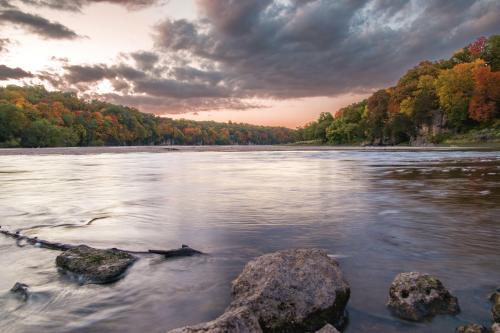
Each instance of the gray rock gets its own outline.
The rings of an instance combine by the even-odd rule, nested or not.
[[[395,315],[403,319],[415,321],[420,321],[438,314],[457,314],[460,310],[457,298],[451,295],[449,292],[438,279],[430,275],[416,272],[411,272],[407,273],[401,273],[397,275],[391,285],[389,293],[389,299],[387,305]]]
[[[344,319],[345,310],[350,294],[350,288],[343,275],[336,260],[328,256],[326,251],[315,249],[294,249],[267,254],[249,262],[235,281],[233,281],[232,290],[233,301],[231,307],[247,306],[258,319],[264,331],[270,332],[277,331],[295,332],[314,331],[331,322],[338,323]]]
[[[456,333],[488,333],[488,330],[483,326],[478,324],[473,323],[469,324],[460,326],[456,329]]]
[[[500,323],[500,291],[496,291],[491,297],[491,302],[492,300],[493,304],[491,311],[493,316],[493,319],[496,323]]]
[[[27,284],[16,282],[14,286],[11,288],[10,292],[14,294],[24,301],[28,301],[27,300],[29,297],[29,287]]]
[[[226,311],[223,315],[212,321],[198,325],[180,328],[171,331],[168,333],[243,333],[262,333],[262,330],[256,317],[245,307],[240,308],[236,308]]]
[[[85,245],[81,245],[72,249],[65,251],[56,258],[56,264],[62,271],[76,275],[82,282],[91,283],[107,283],[115,281],[122,277],[127,268],[135,262],[135,257],[126,252],[114,249],[109,249],[105,250],[92,248]]]
[[[268,332],[314,332],[329,323],[341,325],[345,315],[345,307],[348,301],[350,293],[350,287],[344,278],[337,262],[328,256],[326,251],[315,249],[297,249],[277,252],[261,256],[249,262],[232,285],[232,294],[233,300],[223,315],[215,320],[204,324],[178,329],[170,332],[181,333],[204,332],[225,333]]]
[[[315,332],[317,333],[339,333],[339,332],[335,327],[330,324],[328,324],[319,330]]]
[[[491,333],[500,333],[500,323],[494,323],[491,328]]]

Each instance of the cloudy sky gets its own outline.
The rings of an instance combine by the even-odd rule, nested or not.
[[[455,50],[478,37],[500,33],[500,0],[269,0],[0,0],[0,84],[42,83],[51,89],[74,90],[84,97],[97,97],[162,115],[200,120],[234,121],[295,127],[313,119],[322,111],[335,111],[340,107],[362,99],[375,89],[394,84],[399,76],[421,60],[447,58]]]

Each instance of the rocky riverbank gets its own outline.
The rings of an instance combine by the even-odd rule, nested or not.
[[[326,252],[318,249],[297,249],[277,252],[258,257],[247,264],[240,275],[232,282],[232,302],[221,316],[209,322],[173,330],[168,333],[203,333],[298,332],[335,333],[343,330],[348,320],[346,307],[350,294],[350,287],[343,274],[337,261],[328,256]],[[458,299],[450,293],[439,279],[431,275],[417,272],[405,272],[397,275],[390,287],[387,305],[393,315],[404,320],[417,321],[431,320],[435,315],[457,315],[460,311]],[[500,324],[494,323],[490,330],[480,325],[471,323],[456,328],[456,333],[499,333]],[[492,312],[494,320],[498,321],[498,310],[500,306],[500,291],[491,296],[493,304]]]
[[[344,330],[348,322],[348,314],[346,308],[351,292],[350,286],[343,273],[338,262],[322,249],[290,249],[263,255],[247,263],[240,275],[233,281],[231,292],[232,299],[224,313],[214,320],[205,323],[174,329],[168,333],[258,333],[262,332],[281,333],[300,333],[305,332],[328,333],[337,333]],[[403,272],[396,276],[390,287],[386,305],[393,315],[403,320],[418,322],[431,320],[438,315],[455,315],[460,312],[459,301],[443,284],[437,277],[418,272]],[[50,248],[64,251],[56,258],[56,265],[61,273],[76,276],[79,283],[94,283],[105,284],[123,278],[127,270],[138,258],[127,251],[116,249],[96,249],[83,245],[75,246],[50,242],[63,248]],[[456,333],[500,333],[500,289],[490,296],[493,323],[491,329],[476,323],[471,323],[457,327]],[[166,251],[152,250],[146,253],[164,254],[166,258],[174,256],[188,256],[202,253],[185,246],[179,249]],[[18,283],[10,290],[20,301],[27,302],[32,295],[29,286],[23,283]],[[26,241],[30,244],[37,246],[39,240],[3,230],[0,231],[7,236]]]
[[[144,153],[194,152],[253,152],[276,151],[468,151],[475,150],[494,151],[500,149],[500,145],[492,146],[466,145],[456,146],[355,146],[310,145],[298,145],[290,144],[288,145],[219,145],[191,146],[114,146],[92,147],[68,147],[46,148],[0,148],[0,156],[5,155],[78,155],[101,154]]]

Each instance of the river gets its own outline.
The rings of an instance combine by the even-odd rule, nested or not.
[[[175,248],[187,244],[210,255],[166,261],[156,256],[143,256],[129,271],[125,278],[111,285],[80,285],[58,274],[54,262],[58,252],[29,246],[19,247],[10,239],[0,236],[0,332],[159,332],[212,319],[221,314],[230,301],[230,284],[250,258],[272,251],[295,247],[320,247],[337,257],[351,287],[347,333],[378,332],[453,332],[456,326],[470,321],[491,325],[487,295],[500,285],[500,151],[285,151],[126,153],[19,155],[0,155],[0,225],[10,230],[22,229],[24,233],[55,241],[106,248],[116,247],[134,250]],[[422,271],[436,275],[458,297],[462,312],[456,316],[440,316],[423,323],[411,323],[394,318],[385,307],[389,286],[395,275],[404,271]],[[34,294],[25,304],[8,293],[15,282],[27,283]]]

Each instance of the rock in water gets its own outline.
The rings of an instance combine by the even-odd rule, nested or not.
[[[488,331],[484,326],[473,323],[469,324],[460,326],[456,329],[456,333],[488,333]]]
[[[494,323],[491,328],[491,332],[494,333],[500,333],[500,323]]]
[[[337,262],[328,256],[326,251],[315,249],[297,249],[277,252],[259,257],[249,262],[237,279],[233,281],[232,290],[233,300],[223,315],[215,320],[204,324],[178,329],[170,332],[180,333],[207,332],[218,333],[275,332],[314,332],[329,323],[335,323],[340,326],[345,316],[345,308],[350,295],[350,287],[344,278]]]
[[[315,332],[318,333],[339,333],[339,332],[335,327],[330,324],[327,324],[321,329]]]
[[[415,272],[399,273],[391,284],[387,306],[392,310],[393,314],[403,319],[415,321],[420,321],[438,314],[457,314],[460,310],[457,298],[451,295],[449,292],[438,279],[427,274]]]
[[[343,275],[336,260],[328,256],[326,251],[315,249],[294,249],[264,255],[248,263],[242,272],[233,283],[232,288],[233,301],[231,307],[247,306],[258,319],[264,331],[271,332],[285,331],[292,332],[314,331],[329,323],[338,323],[344,319],[345,308],[350,295],[350,288]]]
[[[107,283],[115,281],[122,277],[127,268],[135,262],[135,257],[126,252],[115,249],[109,249],[105,250],[92,248],[85,245],[81,245],[66,251],[65,251],[56,258],[56,264],[62,271],[74,274],[87,283]]]
[[[263,332],[256,317],[250,312],[248,308],[244,307],[229,310],[215,320],[201,324],[172,330],[168,333],[261,333]]]
[[[27,301],[27,300],[29,297],[29,286],[23,283],[16,282],[14,286],[11,288],[10,292],[21,298],[23,301]]]
[[[493,304],[491,311],[493,316],[493,319],[496,323],[500,323],[500,291],[496,291],[491,297],[491,302],[492,300]]]

